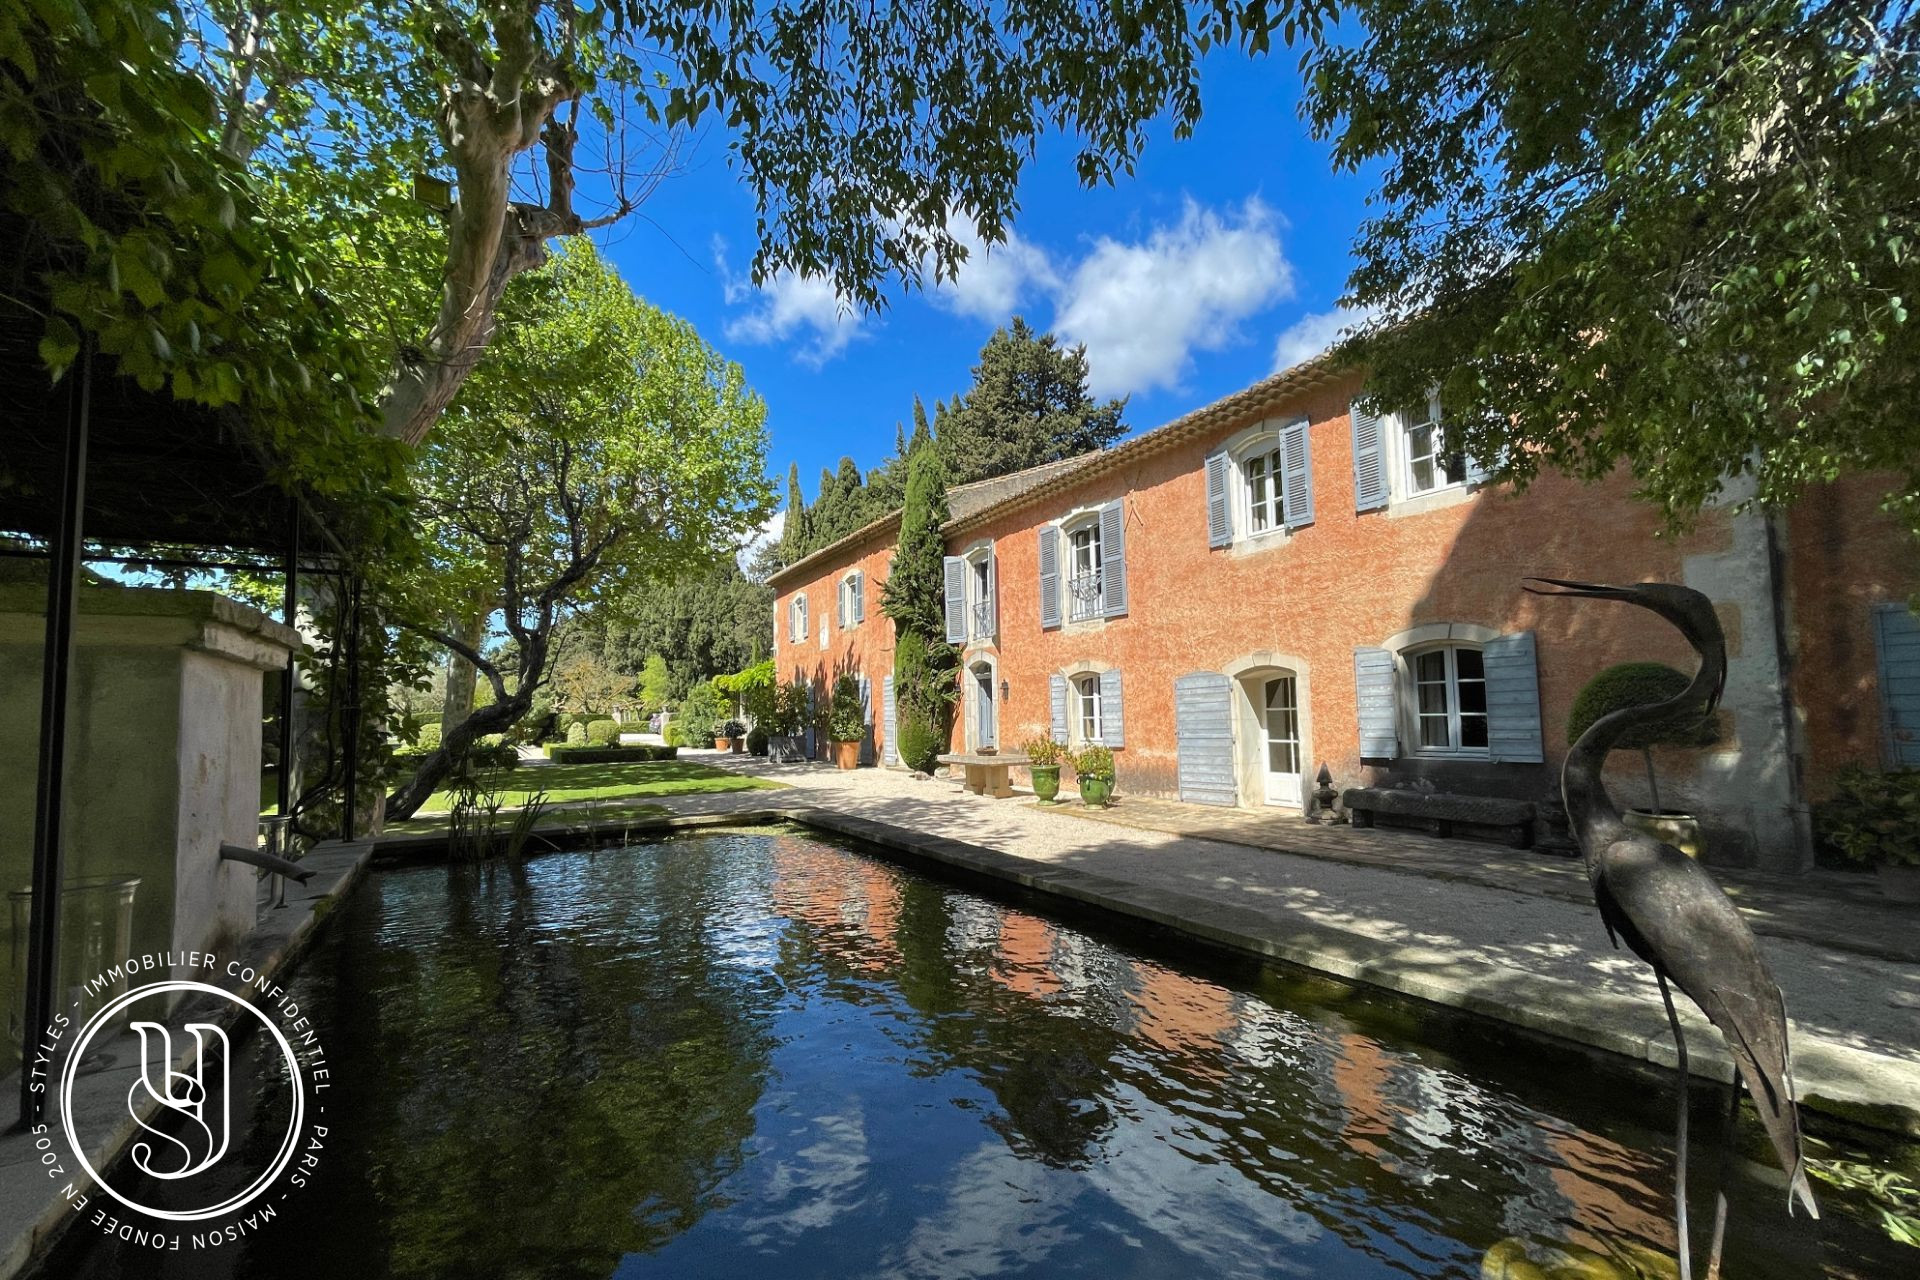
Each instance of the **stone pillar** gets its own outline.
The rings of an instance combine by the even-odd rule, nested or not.
[[[281,671],[299,642],[296,632],[258,612],[210,592],[96,587],[81,591],[68,724],[63,853],[63,878],[137,875],[130,954],[207,949],[230,955],[256,922],[256,870],[218,857],[222,842],[253,847],[261,808],[263,677]],[[45,595],[38,586],[0,588],[0,883],[10,892],[30,884]],[[19,981],[6,957],[8,999]],[[67,985],[91,975],[63,973],[59,981]]]

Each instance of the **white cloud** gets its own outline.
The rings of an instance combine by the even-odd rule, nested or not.
[[[725,334],[733,341],[756,344],[796,344],[795,359],[816,367],[835,357],[863,332],[864,316],[856,304],[842,297],[827,278],[780,275],[757,287],[748,280],[734,275],[726,261],[724,240],[714,238],[714,256],[723,281],[726,302],[733,305],[749,304],[751,309],[726,323]]]
[[[1293,272],[1282,251],[1274,214],[1258,198],[1250,198],[1233,218],[1188,201],[1178,225],[1156,228],[1144,242],[1125,243],[1101,236],[1058,291],[1053,329],[1066,341],[1087,344],[1092,392],[1102,396],[1159,388],[1176,389],[1191,364],[1192,352],[1221,349],[1239,338],[1241,321],[1294,293]]]
[[[1273,366],[1275,373],[1281,372],[1320,354],[1349,332],[1367,323],[1373,316],[1372,310],[1353,310],[1343,307],[1337,307],[1332,310],[1302,316],[1280,334],[1276,343]]]
[[[923,276],[929,283],[929,297],[944,309],[997,326],[1004,324],[1019,309],[1022,299],[1036,289],[1051,290],[1060,283],[1046,251],[1008,230],[1003,244],[987,245],[971,218],[958,211],[948,220],[951,233],[969,252],[955,279],[935,282],[931,260],[923,265]]]
[[[737,562],[743,571],[747,570],[755,557],[764,547],[779,540],[782,536],[787,515],[786,508],[775,512],[750,535],[737,553]]]

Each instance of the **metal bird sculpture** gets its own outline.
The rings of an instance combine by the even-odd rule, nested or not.
[[[1616,948],[1622,943],[1653,967],[1674,1036],[1680,1093],[1676,1150],[1676,1219],[1682,1280],[1691,1278],[1686,1214],[1687,1060],[1684,1039],[1667,983],[1670,977],[1722,1034],[1789,1180],[1789,1213],[1796,1195],[1813,1218],[1819,1215],[1806,1175],[1794,1094],[1784,1001],[1748,924],[1705,867],[1672,846],[1627,825],[1603,785],[1603,766],[1611,748],[1638,727],[1667,721],[1681,713],[1711,714],[1719,703],[1727,672],[1726,643],[1710,599],[1691,588],[1658,582],[1619,586],[1530,577],[1523,584],[1530,593],[1627,602],[1654,612],[1680,629],[1700,657],[1700,668],[1684,691],[1665,702],[1616,710],[1595,722],[1568,751],[1562,783],[1568,817],[1580,846],[1601,917]],[[1716,1223],[1713,1256],[1717,1270],[1720,1221]]]

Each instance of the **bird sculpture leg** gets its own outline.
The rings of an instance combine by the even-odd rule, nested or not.
[[[1690,1252],[1687,1205],[1688,1126],[1689,1118],[1688,1095],[1689,1074],[1686,1049],[1681,1028],[1664,974],[1656,968],[1656,977],[1675,1040],[1677,1059],[1677,1090],[1675,1215],[1678,1261],[1680,1280],[1691,1280]]]
[[[1732,1175],[1734,1146],[1737,1139],[1740,1110],[1740,1093],[1742,1086],[1740,1073],[1736,1070],[1731,1092],[1727,1128],[1723,1145],[1714,1223],[1710,1247],[1707,1280],[1718,1280],[1721,1265],[1728,1206],[1725,1189]]]

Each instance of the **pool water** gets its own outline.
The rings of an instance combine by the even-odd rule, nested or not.
[[[803,834],[732,833],[512,864],[379,870],[342,905],[291,984],[324,1033],[335,1084],[326,1157],[312,1183],[286,1198],[279,1221],[215,1253],[145,1254],[77,1227],[43,1271],[47,1276],[446,1277],[985,1277],[1479,1276],[1490,1253],[1585,1277],[1670,1275],[1671,1077],[1310,976],[1005,904]],[[1787,1218],[1781,1177],[1750,1117],[1732,1140],[1728,1277],[1920,1275],[1920,1251],[1889,1239],[1867,1194],[1819,1184],[1825,1219]],[[1708,1221],[1725,1134],[1723,1091],[1696,1089],[1696,1222]],[[1819,1144],[1818,1155],[1914,1170],[1912,1147],[1840,1150]]]

